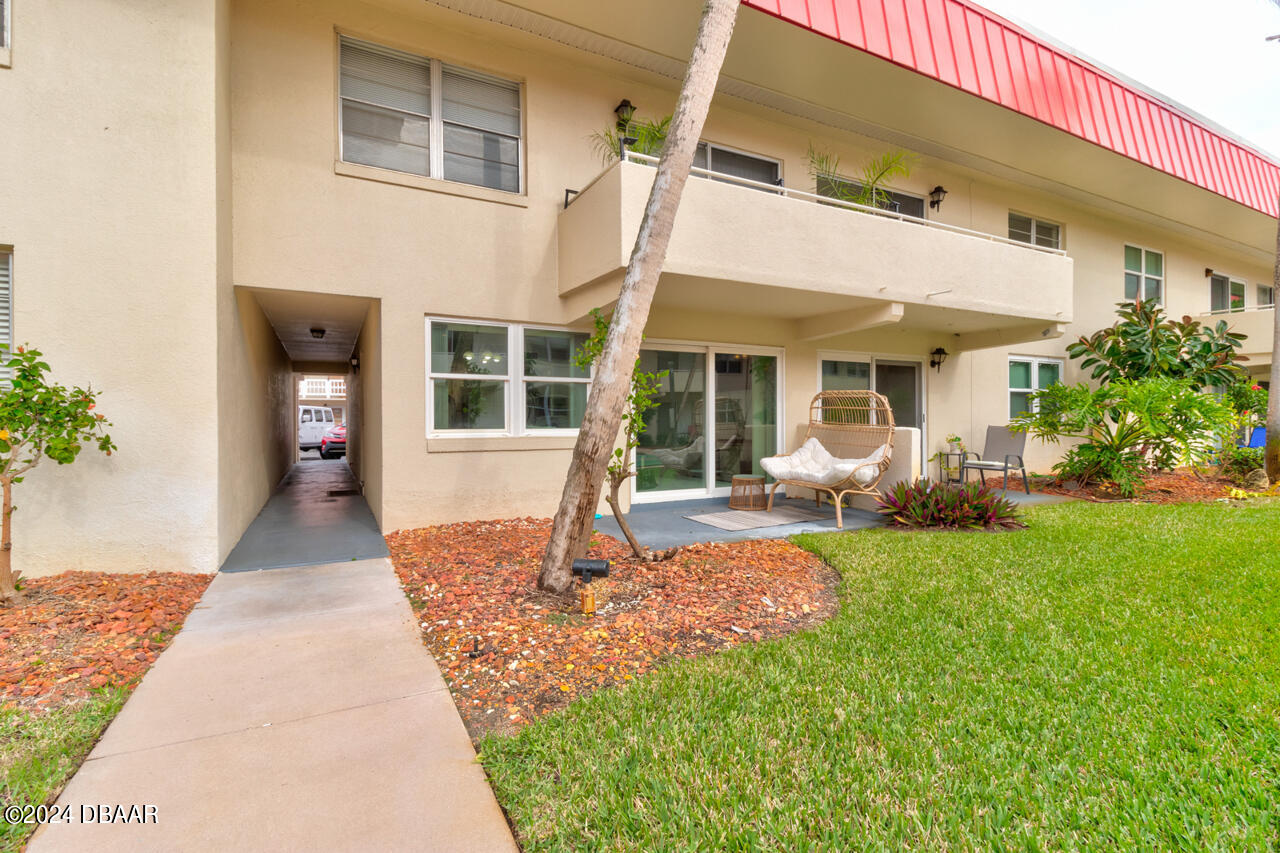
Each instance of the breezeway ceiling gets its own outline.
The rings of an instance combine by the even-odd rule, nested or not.
[[[294,291],[253,289],[253,293],[289,357],[296,362],[346,362],[351,356],[372,300],[362,297]],[[324,329],[323,337],[317,338],[312,334],[311,329]]]

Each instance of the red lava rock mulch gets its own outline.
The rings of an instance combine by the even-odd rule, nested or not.
[[[1185,470],[1171,472],[1159,472],[1143,475],[1143,487],[1132,501],[1165,504],[1193,502],[1212,502],[1228,496],[1229,491],[1236,486],[1228,479],[1216,476],[1199,477]],[[1091,484],[1087,487],[1070,489],[1052,479],[1034,477],[1030,478],[1032,491],[1061,495],[1087,500],[1104,501],[1124,500],[1113,487],[1103,484]],[[1010,476],[1009,489],[1022,491],[1023,487],[1021,476]],[[1002,488],[1002,479],[998,477],[989,478],[988,482],[998,488]]]
[[[396,570],[421,623],[424,641],[438,661],[469,731],[476,737],[488,731],[508,731],[596,689],[629,681],[669,658],[696,656],[749,641],[783,635],[827,618],[835,612],[837,574],[816,557],[786,542],[771,540],[690,546],[668,561],[642,564],[616,539],[596,534],[589,556],[613,560],[610,577],[593,581],[598,613],[589,619],[580,613],[578,583],[563,597],[537,591],[536,580],[551,524],[548,520],[515,519],[457,524],[396,532],[387,537]]]
[[[24,581],[25,603],[0,608],[0,702],[9,707],[44,710],[87,695],[91,689],[107,686],[133,686],[171,639],[212,578],[208,575],[171,572],[136,574],[71,572]]]

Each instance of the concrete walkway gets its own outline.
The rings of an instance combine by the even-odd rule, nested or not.
[[[388,552],[376,520],[363,496],[358,491],[359,485],[344,459],[297,462],[283,479],[223,564],[221,571],[249,571],[290,566],[308,565],[387,556]]]
[[[30,851],[248,851],[429,850],[508,851],[517,849],[434,661],[422,643],[410,609],[388,559],[217,575],[181,632],[156,663],[59,799],[78,815],[83,804],[155,805],[156,823],[139,825],[50,825],[31,842]]]

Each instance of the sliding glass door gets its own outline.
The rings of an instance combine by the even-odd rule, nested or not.
[[[646,425],[636,452],[635,500],[641,501],[704,497],[727,492],[735,474],[763,474],[759,459],[778,453],[780,376],[778,355],[703,347],[673,347],[669,349],[646,349],[641,352],[639,370],[663,374],[654,406],[646,415]]]

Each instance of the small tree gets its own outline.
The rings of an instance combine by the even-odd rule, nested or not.
[[[1056,384],[1033,395],[1036,411],[1021,414],[1009,426],[1056,445],[1063,437],[1081,440],[1052,468],[1059,479],[1077,479],[1083,484],[1112,481],[1122,496],[1133,496],[1141,486],[1140,472],[1147,467],[1167,468],[1179,464],[1201,464],[1211,459],[1233,423],[1231,408],[1212,395],[1195,391],[1190,380],[1153,376],[1142,380],[1118,379],[1095,389],[1084,383],[1073,385]]]
[[[20,346],[11,355],[5,366],[12,372],[11,386],[0,394],[0,485],[3,491],[3,506],[0,512],[0,602],[9,603],[22,599],[17,587],[19,576],[12,569],[11,517],[16,508],[12,502],[12,485],[22,482],[27,473],[47,457],[61,465],[72,463],[85,445],[94,445],[109,456],[116,447],[104,430],[111,423],[94,411],[97,393],[89,388],[68,388],[48,381],[45,374],[51,369],[39,351]]]
[[[1178,321],[1167,319],[1163,310],[1154,302],[1137,299],[1132,302],[1118,303],[1118,322],[1068,345],[1066,349],[1071,359],[1082,359],[1081,369],[1093,368],[1091,378],[1107,382],[1123,379],[1137,380],[1155,376],[1165,376],[1189,381],[1194,391],[1213,386],[1230,386],[1244,376],[1237,362],[1244,360],[1236,351],[1247,336],[1230,330],[1225,319],[1210,328],[1186,316]]]
[[[632,374],[630,394],[627,398],[622,421],[623,442],[621,447],[616,447],[609,459],[607,469],[608,494],[606,499],[635,556],[642,559],[648,555],[647,549],[639,544],[622,511],[619,499],[620,490],[635,474],[632,464],[634,450],[639,446],[639,436],[645,429],[644,414],[656,405],[653,399],[658,390],[661,379],[667,375],[667,371],[652,373],[640,371],[638,357]],[[592,314],[595,325],[594,333],[583,345],[575,356],[575,364],[582,369],[589,369],[603,351],[608,332],[609,322],[598,309],[593,309]]]

